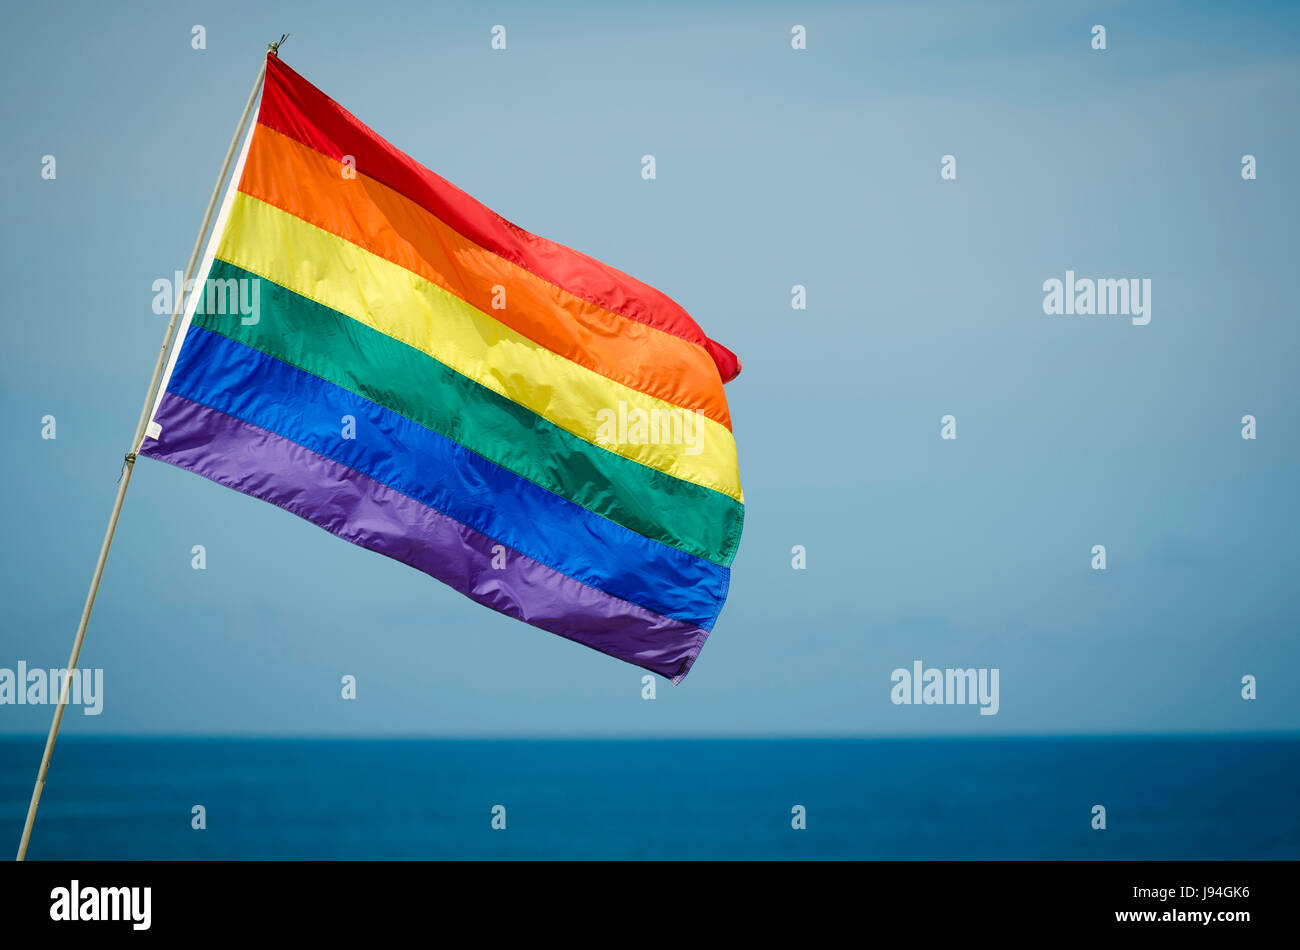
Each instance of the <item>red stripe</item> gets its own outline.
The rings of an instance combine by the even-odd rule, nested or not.
[[[593,258],[519,228],[391,145],[274,56],[268,53],[266,80],[258,121],[334,159],[352,155],[358,168],[427,209],[467,238],[586,301],[701,346],[711,355],[725,383],[740,372],[740,361],[730,350],[709,338],[685,310],[661,292]]]

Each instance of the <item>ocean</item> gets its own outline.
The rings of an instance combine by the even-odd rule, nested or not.
[[[27,857],[32,859],[1300,859],[1300,737],[624,740],[91,739],[68,736],[59,740]],[[0,738],[0,846],[16,849],[44,737]],[[1094,830],[1093,806],[1105,806],[1106,828]],[[192,828],[195,805],[203,806],[207,828]],[[803,806],[807,828],[792,828],[796,806]],[[505,829],[493,829],[494,806],[503,806]]]

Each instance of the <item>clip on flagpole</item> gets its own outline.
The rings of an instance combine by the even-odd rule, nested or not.
[[[264,59],[224,159],[218,180],[213,190],[185,272],[185,283],[176,291],[174,306],[136,429],[125,458],[107,528],[99,553],[79,622],[68,666],[69,675],[62,678],[62,686],[45,746],[16,857],[17,861],[24,861],[35,818],[67,700],[73,673],[76,669],[89,620],[139,448],[143,441],[169,351],[173,343],[185,297],[184,288],[189,286],[223,186],[265,78],[266,64]],[[279,46],[288,38],[286,33],[279,41],[268,44],[268,53],[277,56]]]

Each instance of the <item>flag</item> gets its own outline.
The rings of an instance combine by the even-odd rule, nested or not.
[[[723,384],[739,373],[739,361],[664,294],[603,263],[519,228],[389,144],[271,54],[256,125],[246,139],[184,314],[139,454],[173,464],[291,512],[347,540],[418,568],[487,607],[678,681],[688,672],[723,606],[744,517],[736,454]]]

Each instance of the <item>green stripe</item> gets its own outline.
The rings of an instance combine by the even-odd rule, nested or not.
[[[258,322],[246,325],[234,306],[222,306],[226,313],[195,313],[195,324],[256,349],[411,419],[526,479],[646,537],[728,567],[735,556],[743,518],[743,505],[720,492],[674,477],[584,441],[507,398],[463,376],[420,351],[325,306],[225,261],[215,260],[208,280],[259,280]]]

